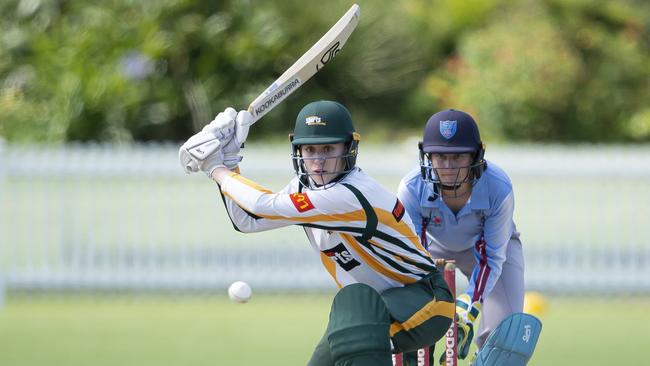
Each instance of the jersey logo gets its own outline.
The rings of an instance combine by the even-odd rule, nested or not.
[[[310,210],[315,208],[315,207],[312,203],[308,197],[306,193],[294,193],[289,195],[292,202],[298,211],[302,213]]]
[[[435,227],[439,227],[442,226],[442,216],[440,216],[434,215],[431,221]]]
[[[346,271],[350,271],[355,267],[361,265],[351,254],[343,244],[344,243],[340,243],[333,248],[326,250],[322,252],[337,262],[337,264],[341,267]]]
[[[405,211],[404,207],[402,204],[398,199],[392,211],[392,213],[397,222],[401,222],[399,221],[403,218]]]

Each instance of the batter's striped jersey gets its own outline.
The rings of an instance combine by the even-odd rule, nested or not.
[[[364,283],[381,292],[389,288],[399,287],[417,281],[436,269],[430,255],[420,242],[409,217],[400,201],[359,168],[355,168],[337,184],[327,189],[310,189],[302,187],[296,177],[281,191],[274,193],[235,173],[223,180],[220,188],[230,217],[236,229],[243,232],[257,232],[290,225],[302,225],[312,246],[320,255],[322,263],[339,287],[354,283]]]

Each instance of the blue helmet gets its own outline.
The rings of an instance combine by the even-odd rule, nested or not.
[[[448,109],[436,113],[429,118],[424,130],[423,140],[419,143],[421,175],[424,180],[434,184],[434,193],[438,193],[440,188],[445,189],[455,189],[463,183],[470,181],[474,183],[480,178],[487,166],[484,159],[485,147],[481,140],[477,124],[469,114],[458,110]],[[460,154],[467,153],[472,154],[472,162],[469,167],[471,174],[451,186],[442,185],[431,164],[431,154]]]

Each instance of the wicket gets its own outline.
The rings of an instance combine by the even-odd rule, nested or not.
[[[457,328],[456,319],[454,318],[450,327],[445,336],[445,352],[446,366],[457,366]],[[455,261],[451,260],[437,259],[435,261],[437,268],[444,267],[443,274],[445,280],[455,300],[456,294],[455,272],[456,268]],[[428,366],[434,366],[429,363],[429,348],[423,348],[418,350],[417,355],[417,365]],[[403,366],[403,354],[393,354],[393,366]]]

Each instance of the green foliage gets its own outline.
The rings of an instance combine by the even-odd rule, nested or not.
[[[252,132],[252,138],[288,133],[299,108],[313,99],[336,98],[351,107],[361,131],[388,130],[384,135],[395,138],[397,125],[401,131],[420,130],[429,115],[445,107],[463,108],[476,114],[488,139],[551,141],[650,141],[650,126],[647,105],[650,95],[650,3],[631,0],[612,2],[600,0],[467,0],[418,0],[399,2],[361,0],[362,21],[338,59],[273,111]],[[346,11],[351,3],[341,0],[324,3],[313,0],[289,0],[278,2],[174,0],[149,1],[113,0],[98,2],[82,1],[9,0],[0,2],[0,135],[11,141],[26,142],[169,140],[180,141],[213,118],[214,114],[230,104],[242,109],[303,53]]]
[[[449,72],[454,84],[451,88],[456,100],[467,109],[473,111],[481,122],[486,136],[503,137],[514,139],[553,140],[561,139],[564,134],[563,124],[567,121],[557,115],[557,111],[566,109],[575,86],[577,77],[582,73],[582,66],[577,54],[562,38],[558,31],[552,26],[551,20],[540,7],[529,4],[523,4],[501,14],[485,28],[469,34],[460,41],[458,64]]]
[[[641,117],[646,113],[650,92],[650,3],[630,1],[616,2],[596,1],[597,6],[566,0],[560,1],[551,8],[556,16],[559,28],[579,54],[584,66],[584,72],[580,76],[576,85],[576,92],[572,97],[572,102],[566,112],[576,122],[567,137],[574,140],[591,140],[611,142],[631,140],[650,141],[647,118]]]
[[[494,16],[486,26],[467,34],[459,39],[457,53],[450,58],[445,68],[434,70],[427,80],[427,90],[443,106],[458,106],[476,114],[487,139],[502,139],[520,141],[587,141],[618,142],[630,140],[649,141],[646,110],[649,95],[650,65],[647,24],[642,24],[643,14],[649,15],[650,6],[627,2],[623,5],[609,4],[593,9],[598,1],[554,2],[543,3],[523,0],[511,5]]]

